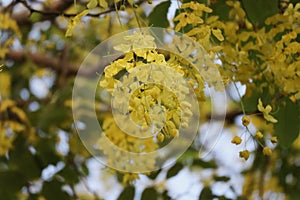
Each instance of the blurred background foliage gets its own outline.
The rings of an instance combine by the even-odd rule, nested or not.
[[[142,0],[136,1],[114,0],[0,0],[0,7],[0,129],[0,199],[6,200],[23,199],[33,200],[102,199],[224,199],[298,199],[300,195],[300,140],[299,135],[300,117],[300,56],[300,5],[297,0],[243,0],[239,1],[211,0],[179,0],[170,1]],[[212,152],[204,159],[199,157],[199,145],[204,145],[200,135],[195,142],[173,166],[147,174],[130,174],[117,172],[98,164],[85,148],[78,137],[72,118],[71,101],[73,82],[80,64],[88,53],[97,45],[112,35],[131,28],[153,26],[175,29],[182,20],[173,20],[182,13],[192,14],[193,8],[181,8],[182,4],[196,2],[211,8],[212,12],[203,14],[204,23],[190,21],[178,28],[180,32],[187,33],[192,30],[200,30],[193,37],[206,47],[206,51],[213,54],[219,63],[228,96],[226,121],[221,139]],[[273,124],[266,121],[257,109],[259,97],[265,105],[272,105],[274,117],[279,121]],[[249,160],[245,161],[239,157],[239,152],[246,148],[231,144],[231,140],[235,135],[243,138],[251,154]],[[206,129],[210,119],[210,99],[201,103],[201,114],[203,122],[199,130]],[[271,146],[273,152],[271,156],[265,156],[261,145],[248,133],[254,133],[260,129],[265,137],[259,141],[264,145]],[[99,96],[100,111],[109,112],[108,100]],[[246,113],[250,118],[249,132],[245,131],[241,118]],[[206,25],[209,29],[208,43],[204,43],[206,34],[200,35]],[[270,137],[278,137],[278,145],[270,142]],[[99,111],[99,122],[107,116]],[[219,50],[211,50],[211,46],[221,46]]]

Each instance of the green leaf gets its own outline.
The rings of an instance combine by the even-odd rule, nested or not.
[[[21,154],[16,155],[12,160],[13,163],[17,165],[19,169],[22,174],[27,178],[31,180],[37,178],[41,175],[41,169],[37,162],[36,161],[34,155],[33,155],[27,150],[23,150],[25,151]]]
[[[42,167],[37,161],[34,155],[28,150],[28,146],[26,144],[26,140],[25,136],[21,135],[19,135],[14,142],[14,149],[9,153],[10,161],[20,173],[21,174],[27,179],[31,180],[40,177],[42,169]]]
[[[66,200],[70,199],[70,196],[62,189],[63,185],[64,184],[56,180],[52,180],[52,181],[43,183],[42,194],[45,198],[51,200],[49,199],[62,200]]]
[[[40,196],[39,194],[30,194],[26,200],[38,200]]]
[[[226,20],[226,22],[229,18],[229,12],[231,9],[231,7],[226,4],[226,1],[213,1],[215,2],[211,2],[210,8],[214,11],[210,14],[214,15],[219,16],[219,20]]]
[[[182,170],[184,166],[182,165],[184,164],[178,163],[177,163],[169,169],[167,173],[167,177],[166,175],[167,179],[168,179],[178,174],[180,170]]]
[[[54,164],[54,165],[61,160],[61,159],[57,153],[55,147],[55,139],[53,138],[42,138],[44,139],[40,139],[40,140],[35,147],[37,154],[36,155],[40,162],[41,162],[40,164],[44,167],[48,166],[50,164]]]
[[[264,87],[262,93],[257,91],[257,89],[255,88],[247,88],[247,90],[251,90],[251,96],[248,97],[244,96],[242,98],[242,102],[243,102],[246,113],[251,113],[257,111],[258,99],[261,98],[262,102],[270,102],[271,96],[265,94],[269,94],[269,91],[267,87]]]
[[[68,116],[68,109],[65,107],[58,106],[54,104],[50,104],[52,105],[48,105],[42,109],[42,111],[40,114],[38,124],[40,128],[46,132],[49,132],[49,129],[53,126],[59,126]]]
[[[161,171],[161,169],[159,170],[151,172],[149,175],[147,175],[150,179],[154,180],[158,175]]]
[[[135,195],[135,188],[132,186],[128,186],[125,188],[124,189],[119,196],[117,200],[133,200]]]
[[[150,14],[148,18],[149,20],[149,26],[160,27],[165,28],[169,27],[169,22],[167,18],[168,9],[169,9],[171,2],[172,1],[165,1],[156,6]]]
[[[15,171],[2,171],[4,172],[0,172],[0,198],[3,199],[17,199],[15,195],[26,183],[26,181],[24,177],[19,172]]]
[[[90,175],[89,174],[89,170],[86,164],[87,163],[83,163],[81,166],[82,173],[86,176]]]
[[[218,176],[214,177],[214,179],[215,181],[226,182],[230,180],[230,177],[224,176]]]
[[[163,200],[171,200],[172,198],[168,195],[168,191],[166,189],[162,194],[161,196]]]
[[[70,119],[70,112],[71,112],[70,108],[64,105],[65,101],[71,99],[72,93],[72,89],[73,85],[67,79],[66,83],[66,87],[63,88],[56,91],[53,96],[50,104],[45,104],[45,106],[41,108],[39,113],[38,111],[37,120],[36,118],[37,126],[40,127],[44,132],[49,132],[50,129],[54,127],[58,127],[62,129],[64,129],[65,124],[71,124],[67,121]]]
[[[79,181],[79,177],[78,179],[79,174],[77,172],[75,168],[75,166],[71,165],[67,165],[63,170],[59,172],[59,176],[60,174],[63,178],[64,177],[66,183],[74,185],[75,184]]]
[[[155,188],[151,187],[148,188],[147,188],[143,191],[142,195],[141,200],[149,200],[158,199],[158,193]]]
[[[204,161],[201,159],[197,159],[193,160],[193,165],[195,166],[199,166],[205,168],[213,168],[213,169],[217,168],[217,164],[212,160],[213,161]]]
[[[291,145],[298,136],[299,135],[300,127],[300,117],[299,104],[299,100],[297,103],[293,103],[289,98],[285,98],[285,100],[281,103],[278,111],[274,115],[278,122],[274,124],[275,133],[278,137],[279,141],[279,143],[282,147],[287,148]]]
[[[211,189],[208,187],[204,187],[200,194],[199,199],[200,200],[211,200],[214,198],[214,194],[213,196]]]
[[[242,6],[244,9],[250,22],[256,25],[262,26],[263,24],[264,26],[264,21],[269,17],[276,14],[278,11],[278,2],[280,1],[270,0],[242,0]]]
[[[244,105],[245,112],[248,113],[255,112],[257,109],[258,100],[260,97],[261,96],[257,93],[253,91],[251,92],[253,92],[251,96],[249,97],[242,96],[244,97],[242,97],[242,101]]]

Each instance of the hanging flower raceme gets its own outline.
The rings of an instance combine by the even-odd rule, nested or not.
[[[155,163],[155,156],[150,157],[153,160],[135,160],[130,163],[128,161],[127,155],[113,155],[114,151],[106,143],[108,138],[115,146],[125,151],[142,154],[153,152],[161,146],[168,144],[174,138],[179,136],[181,128],[187,128],[193,115],[192,106],[187,99],[190,98],[190,93],[194,93],[193,89],[198,88],[202,89],[203,81],[200,77],[185,73],[189,72],[174,55],[170,55],[170,59],[166,59],[164,54],[157,51],[154,37],[149,34],[134,31],[133,35],[123,37],[124,42],[115,46],[114,49],[124,53],[124,57],[117,59],[105,68],[103,78],[100,82],[100,87],[107,90],[112,96],[112,106],[113,116],[104,119],[102,126],[103,134],[98,143],[99,147],[107,157],[108,164],[116,165],[116,159],[125,171],[131,169],[134,162],[137,169],[139,168],[137,163],[147,163],[148,168],[153,170]],[[196,87],[187,87],[186,79],[195,81]],[[120,160],[124,160],[123,164]]]

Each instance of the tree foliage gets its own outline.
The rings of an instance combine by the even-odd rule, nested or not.
[[[217,120],[225,118],[224,132],[230,132],[228,142],[235,150],[236,160],[227,163],[238,162],[243,168],[238,172],[222,174],[222,169],[227,168],[218,156],[212,155],[204,158],[200,156],[199,145],[209,152],[206,141],[201,139],[201,133],[196,137],[195,141],[173,165],[153,172],[143,173],[106,172],[112,178],[124,187],[116,199],[180,199],[168,190],[167,183],[187,171],[199,177],[198,199],[297,199],[300,195],[299,165],[300,145],[300,4],[295,0],[180,0],[176,1],[128,0],[77,0],[53,1],[9,0],[0,2],[0,180],[0,196],[4,199],[48,199],[101,199],[105,197],[89,188],[88,176],[92,173],[88,163],[95,158],[87,150],[78,136],[72,113],[72,91],[76,74],[82,61],[94,47],[115,34],[134,28],[153,27],[167,28],[186,35],[203,47],[221,75],[225,90],[228,95],[227,112],[225,116],[212,116],[211,100],[206,94],[205,88],[212,87],[221,90],[214,76],[208,81],[195,70],[192,65],[177,55],[159,50],[154,44],[155,38],[149,35],[140,35],[136,33],[125,40],[129,43],[118,45],[113,48],[125,54],[105,66],[104,75],[98,85],[111,93],[123,75],[131,83],[142,82],[146,69],[134,77],[127,76],[130,70],[137,69],[146,63],[166,65],[188,80],[199,104],[199,113],[200,130],[207,125],[213,117]],[[166,145],[180,134],[179,129],[180,125],[189,127],[195,108],[183,99],[192,92],[181,84],[173,87],[174,94],[161,85],[144,84],[143,89],[135,91],[129,101],[130,115],[131,119],[142,128],[151,125],[154,115],[156,121],[164,121],[155,137],[141,142],[134,137],[126,135],[114,121],[111,111],[110,99],[100,91],[96,99],[99,106],[96,107],[97,117],[106,135],[97,140],[98,147],[108,157],[107,162],[112,163],[118,162],[126,169],[125,157],[115,154],[105,143],[107,137],[118,147],[136,153],[148,153]],[[193,57],[194,47],[183,43],[174,36],[173,43],[179,53],[187,55],[196,60],[201,58]],[[214,189],[216,184],[225,184],[229,191],[221,194]],[[153,79],[177,79],[158,72],[152,74]],[[157,163],[157,157],[150,160],[141,160],[139,164],[147,164],[150,168]],[[165,108],[166,117],[154,109],[154,104]],[[140,191],[137,183],[141,180],[147,180],[147,186]],[[116,103],[120,108],[124,103],[121,94]],[[236,176],[240,176],[243,184],[238,184],[232,180]],[[87,121],[93,116],[87,112],[83,114]],[[85,71],[86,75],[96,74],[97,70]],[[134,45],[140,47],[147,46],[152,48],[136,49]],[[206,72],[213,74],[208,64]],[[245,92],[241,90],[239,86],[244,86]],[[52,167],[52,174],[47,174]],[[131,88],[137,87],[132,83]],[[88,105],[79,105],[83,108]]]

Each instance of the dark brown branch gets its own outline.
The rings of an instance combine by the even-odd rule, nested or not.
[[[47,67],[59,73],[63,72],[67,76],[75,76],[79,68],[79,65],[74,64],[67,62],[61,62],[61,59],[52,57],[44,54],[33,53],[29,53],[25,54],[24,52],[18,51],[11,51],[6,55],[5,60],[10,60],[18,62],[29,60],[36,64],[37,66],[46,67]],[[90,70],[86,70],[83,74],[82,72],[81,75],[86,76],[88,76],[96,74],[97,69],[93,69],[91,68]]]
[[[27,10],[20,13],[12,16],[13,19],[16,20],[19,25],[27,25],[31,24],[29,17],[33,12],[37,12],[41,14],[42,14],[43,11],[39,11],[32,8],[31,9],[29,5],[26,4],[28,3],[22,0],[18,0],[15,2],[22,3],[27,9]],[[52,6],[47,7],[47,12],[51,12],[62,13],[71,6],[74,2],[73,0],[60,0],[62,1],[57,1],[52,4],[50,5]],[[53,20],[58,15],[43,15],[41,21],[48,20]]]
[[[72,65],[68,63],[64,63],[64,67],[60,64],[60,60],[56,58],[53,58],[49,56],[42,54],[36,54],[38,53],[32,54],[26,54],[23,52],[16,52],[12,51],[7,54],[5,59],[7,60],[20,61],[24,61],[28,59],[29,59],[36,64],[43,67],[48,67],[55,71],[60,72],[64,68],[68,69],[68,75],[75,74],[77,73],[78,67],[74,65]]]
[[[37,13],[41,14],[45,16],[50,16],[56,17],[61,15],[67,17],[74,17],[78,14],[76,13],[72,14],[68,14],[63,12],[67,7],[60,6],[55,9],[52,8],[50,11],[38,10],[33,8],[29,5],[27,3],[25,0],[18,0],[18,2],[22,3],[30,12],[31,13]],[[115,11],[115,8],[111,8],[108,10],[106,10],[102,12],[94,14],[89,13],[85,16],[98,17],[105,14]],[[56,10],[63,10],[61,11],[54,11]]]
[[[41,21],[46,20],[52,20],[56,18],[57,16],[72,17],[76,16],[79,13],[69,14],[65,13],[65,10],[71,6],[74,1],[72,0],[63,0],[59,2],[52,5],[51,7],[47,8],[47,11],[43,10],[38,10],[33,8],[24,0],[16,0],[16,2],[23,4],[25,8],[27,8],[28,11],[12,17],[17,21],[19,25],[26,24],[30,23],[28,19],[29,16],[33,13],[38,13],[42,15],[43,16]],[[97,17],[116,11],[116,7],[114,6],[110,6],[107,10],[97,13],[89,13],[85,16],[95,17]],[[138,6],[147,1],[145,0],[141,0],[137,2],[136,1],[135,5]]]

